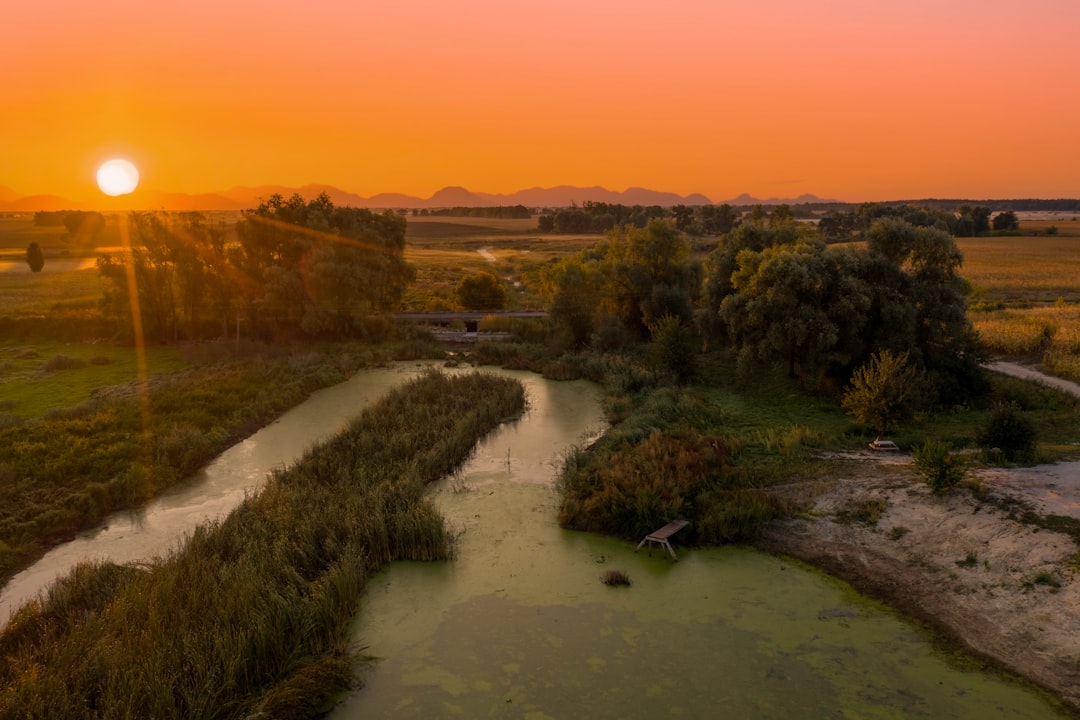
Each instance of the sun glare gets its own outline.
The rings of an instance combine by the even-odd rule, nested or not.
[[[98,169],[96,177],[98,185],[102,192],[110,196],[118,196],[128,194],[135,190],[139,182],[139,172],[135,165],[128,160],[120,159],[111,159],[102,164]]]

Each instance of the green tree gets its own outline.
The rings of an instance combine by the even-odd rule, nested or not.
[[[541,290],[547,298],[549,315],[554,325],[573,347],[581,347],[588,343],[593,332],[603,290],[604,279],[598,259],[580,255],[565,258],[544,268],[541,274]]]
[[[631,332],[640,336],[648,336],[648,325],[669,314],[688,321],[692,316],[692,304],[698,293],[702,279],[701,265],[689,258],[689,247],[685,238],[668,223],[654,218],[643,228],[616,228],[595,250],[601,255],[606,280],[602,303],[606,311],[620,318]]]
[[[1020,228],[1018,217],[1014,211],[1009,210],[999,213],[993,217],[992,226],[995,231],[1014,231]]]
[[[26,251],[26,260],[29,267],[32,272],[37,273],[43,269],[45,261],[44,255],[38,243],[36,242],[30,242]]]
[[[791,377],[811,372],[828,363],[846,364],[860,347],[859,338],[871,300],[871,292],[855,271],[858,257],[847,248],[829,247],[819,241],[769,247],[759,252],[745,250],[737,256],[738,269],[732,276],[734,291],[721,302],[720,316],[744,363],[754,359],[786,362]]]
[[[719,235],[731,232],[739,224],[739,214],[730,204],[723,204],[718,206],[714,205],[700,206],[697,211],[701,227],[705,235]]]
[[[497,310],[505,307],[507,296],[506,290],[499,278],[492,273],[485,271],[481,271],[464,277],[456,284],[454,292],[458,303],[467,310]]]
[[[665,316],[654,322],[651,328],[651,340],[648,352],[654,367],[673,376],[679,384],[686,384],[693,380],[697,374],[698,343],[692,330],[678,318],[673,316]]]
[[[276,194],[253,210],[246,211],[237,226],[238,249],[233,253],[233,261],[251,281],[244,296],[250,322],[268,325],[277,331],[299,331],[305,334],[351,334],[363,331],[359,321],[370,312],[395,307],[416,273],[404,259],[406,217],[389,211],[379,214],[363,209],[335,206],[326,194],[322,194],[307,203],[297,194],[287,200]]]
[[[922,384],[919,379],[917,369],[908,363],[908,352],[896,355],[887,349],[874,354],[869,361],[856,369],[842,398],[842,406],[860,422],[870,426],[879,434],[883,434],[895,423],[910,417],[918,400],[919,389]]]
[[[541,273],[542,291],[547,299],[549,312],[555,324],[568,332],[574,345],[583,345],[591,336],[598,320],[611,317],[618,318],[628,333],[638,337],[647,337],[651,323],[670,314],[688,323],[692,318],[692,304],[701,285],[701,265],[689,257],[689,249],[685,238],[669,224],[660,220],[652,220],[643,229],[626,225],[615,229],[596,245],[546,268]]]
[[[915,227],[897,218],[883,218],[875,222],[866,233],[869,262],[864,265],[864,280],[873,288],[874,298],[868,324],[870,332],[868,352],[889,348],[896,352],[911,351],[911,362],[927,371],[940,401],[949,404],[961,402],[984,391],[987,382],[980,366],[985,355],[967,315],[966,287],[958,273],[963,258],[954,240],[947,232],[931,227]]]
[[[776,228],[766,228],[763,223],[751,222],[741,224],[733,231],[722,236],[715,250],[711,252],[706,261],[705,272],[705,294],[707,307],[711,316],[718,314],[721,304],[726,297],[734,292],[732,277],[738,268],[737,258],[739,253],[745,250],[759,252],[769,247],[794,243],[802,236],[812,231],[789,224]]]

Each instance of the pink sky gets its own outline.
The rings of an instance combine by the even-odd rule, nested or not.
[[[194,194],[242,185],[328,183],[357,193],[402,192],[425,196],[448,184],[490,193],[561,184],[646,187],[725,200],[744,191],[763,197],[811,193],[853,201],[929,197],[1080,197],[1080,3],[1075,0],[933,0],[673,0],[669,2],[431,0],[187,1],[168,4],[129,0],[36,0],[5,10],[0,53],[0,184],[24,194],[52,193],[78,200],[95,197],[94,172],[101,161],[119,154],[138,164],[146,187]]]

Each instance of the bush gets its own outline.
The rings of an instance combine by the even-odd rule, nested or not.
[[[842,399],[843,408],[861,422],[872,427],[880,436],[895,422],[902,422],[910,417],[919,401],[919,389],[925,385],[925,379],[920,377],[917,369],[909,363],[909,356],[907,352],[897,355],[886,349],[872,356],[868,362],[856,369]]]
[[[1035,452],[1036,440],[1036,432],[1034,424],[1014,402],[997,405],[987,425],[979,435],[978,442],[983,448],[1000,450],[1005,459],[1011,462],[1021,458],[1032,458]]]
[[[86,367],[87,363],[83,359],[60,354],[51,358],[44,364],[44,372],[55,372],[63,370],[78,369]]]
[[[957,486],[963,478],[966,472],[966,468],[961,458],[952,454],[952,446],[949,442],[933,440],[927,440],[922,446],[915,449],[913,455],[916,467],[928,485],[935,494],[941,494]]]
[[[45,262],[44,256],[42,250],[37,242],[31,242],[28,246],[26,252],[26,260],[32,272],[37,273],[42,270]]]

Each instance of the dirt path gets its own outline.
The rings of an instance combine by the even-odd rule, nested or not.
[[[989,363],[984,366],[993,371],[1021,378],[1043,383],[1062,390],[1080,398],[1080,384],[1045,374],[1031,367],[1011,362],[996,361]]]
[[[1059,696],[1076,716],[1080,715],[1080,551],[1070,532],[1080,534],[1080,461],[1014,469],[982,469],[969,473],[968,483],[976,489],[961,489],[944,496],[933,495],[917,475],[908,456],[864,452],[835,457],[837,471],[833,479],[790,485],[785,491],[809,511],[769,532],[760,544],[768,550],[796,557],[852,584],[860,590],[935,628],[975,657],[1028,678]],[[1080,386],[1011,363],[994,363],[990,369],[1042,381],[1080,395]]]

